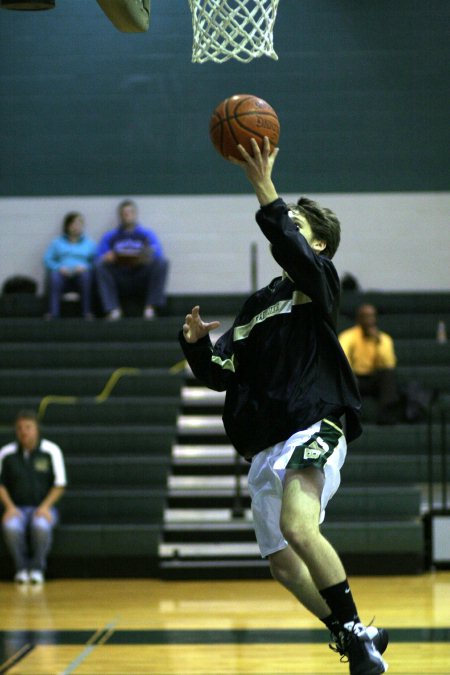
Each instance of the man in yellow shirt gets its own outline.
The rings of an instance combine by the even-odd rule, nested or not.
[[[386,333],[379,330],[377,324],[377,312],[375,307],[365,303],[359,307],[356,314],[356,325],[340,333],[339,340],[355,375],[357,379],[361,395],[374,397],[378,403],[378,410],[377,423],[382,424],[391,424],[397,422],[399,398],[396,381],[395,368],[397,361],[392,338]]]

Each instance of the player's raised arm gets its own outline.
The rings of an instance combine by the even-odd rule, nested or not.
[[[259,202],[262,207],[274,201],[278,198],[278,194],[272,181],[271,177],[273,166],[280,148],[275,148],[272,153],[269,138],[265,136],[264,141],[263,150],[261,151],[255,139],[251,139],[253,155],[249,154],[241,144],[237,146],[242,156],[242,161],[229,156],[229,161],[237,165],[242,167],[247,177],[254,189]]]

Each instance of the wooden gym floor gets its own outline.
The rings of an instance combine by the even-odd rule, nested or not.
[[[167,582],[150,579],[146,580],[51,580],[43,587],[19,587],[11,583],[0,583],[0,673],[11,675],[67,675],[71,673],[87,675],[135,675],[140,674],[175,675],[283,675],[287,674],[318,675],[348,674],[348,668],[327,646],[328,634],[285,590],[270,580],[237,581]],[[450,675],[450,571],[415,576],[395,577],[353,577],[351,582],[362,620],[369,623],[375,614],[375,624],[390,629],[391,642],[386,653],[390,673],[400,675]]]

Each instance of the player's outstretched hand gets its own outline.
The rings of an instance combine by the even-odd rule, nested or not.
[[[250,139],[253,155],[249,154],[241,144],[237,146],[242,157],[242,161],[231,157],[228,159],[234,164],[242,167],[254,189],[261,204],[267,204],[276,199],[278,195],[272,182],[271,177],[273,166],[279,151],[278,147],[271,152],[270,142],[268,137],[264,137],[264,142],[262,152],[254,138]]]
[[[217,321],[205,322],[201,319],[199,312],[199,306],[195,306],[190,314],[186,314],[185,322],[183,326],[183,333],[185,340],[189,343],[194,343],[206,336],[211,331],[219,327],[221,323]]]

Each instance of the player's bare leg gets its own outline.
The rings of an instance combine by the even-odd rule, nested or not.
[[[269,556],[270,568],[273,577],[297,598],[301,604],[318,618],[322,620],[330,615],[331,611],[323,598],[318,591],[317,587],[312,579],[308,568],[290,546],[289,546]]]
[[[313,466],[298,470],[288,470],[285,477],[280,524],[281,530],[293,551],[306,565],[310,573],[310,577],[340,627],[337,633],[337,651],[349,657],[350,675],[378,675],[387,671],[387,667],[372,640],[379,646],[383,643],[382,652],[387,644],[387,633],[377,633],[376,639],[360,621],[346,577],[345,570],[336,551],[320,532],[319,523],[321,504],[321,496],[324,480],[322,472]],[[305,597],[317,608],[312,594]],[[324,619],[311,609],[320,618]]]
[[[306,564],[316,587],[320,590],[346,580],[346,573],[338,555],[332,546],[320,532],[319,523],[321,504],[320,500],[324,482],[323,473],[314,467],[310,467],[299,470],[287,470],[285,480],[280,524],[282,533],[292,548]]]

